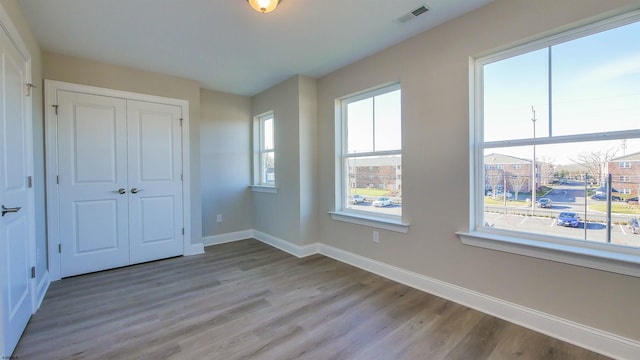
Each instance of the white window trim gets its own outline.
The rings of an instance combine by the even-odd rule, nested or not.
[[[253,183],[250,187],[254,192],[277,193],[276,179],[273,184],[269,183],[263,183],[262,164],[262,156],[266,151],[263,151],[263,139],[264,135],[263,124],[264,119],[269,118],[273,119],[274,131],[274,138],[275,136],[275,116],[273,111],[268,111],[254,117],[253,128],[254,139],[253,144],[254,149],[253,154],[253,165],[254,170]],[[267,151],[275,154],[275,143],[274,148]]]
[[[409,223],[403,221],[404,213],[404,207],[401,216],[379,214],[374,212],[361,211],[350,209],[346,207],[347,200],[344,195],[348,181],[345,181],[344,172],[345,166],[343,152],[347,147],[347,125],[344,120],[345,116],[344,111],[344,100],[348,99],[350,103],[396,90],[401,90],[401,83],[391,83],[374,88],[366,90],[356,94],[345,96],[335,101],[335,129],[340,132],[335,137],[335,151],[336,155],[335,174],[335,211],[330,211],[329,214],[332,220],[340,221],[402,233],[407,233],[410,225]],[[354,156],[363,157],[374,155],[402,155],[402,150],[397,151],[384,151],[354,154]]]
[[[539,234],[488,228],[477,224],[483,217],[482,198],[484,194],[484,183],[482,167],[483,162],[482,129],[482,82],[481,71],[482,65],[525,53],[556,44],[634,22],[640,18],[640,10],[632,12],[594,23],[590,25],[567,31],[513,48],[482,57],[470,58],[470,123],[470,185],[470,215],[469,230],[456,232],[463,244],[537,258],[622,274],[640,278],[640,249],[616,245],[561,238]],[[491,146],[513,146],[531,144],[549,144],[580,140],[596,140],[621,139],[629,136],[629,130],[605,134],[577,135],[516,140],[485,142]],[[635,130],[632,136],[640,137],[640,130]]]

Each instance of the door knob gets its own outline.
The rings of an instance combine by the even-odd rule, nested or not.
[[[124,194],[126,193],[126,189],[124,188],[120,188],[117,190],[115,191],[120,194]]]
[[[139,189],[134,187],[134,188],[131,189],[131,193],[135,194],[139,192],[143,191],[143,189]]]
[[[8,213],[17,213],[21,208],[22,207],[7,208],[3,205],[2,204],[2,209],[1,216],[3,217]]]

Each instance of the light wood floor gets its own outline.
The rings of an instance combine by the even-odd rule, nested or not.
[[[52,284],[40,309],[32,318],[14,354],[19,359],[317,359],[605,359],[599,355],[454,303],[422,292],[319,255],[299,259],[254,240],[246,240],[207,248],[204,255],[177,258],[65,279]]]

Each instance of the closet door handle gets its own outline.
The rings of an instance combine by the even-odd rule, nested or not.
[[[135,194],[139,192],[143,191],[143,189],[139,189],[134,187],[133,189],[132,187],[131,191],[130,189],[131,193]]]
[[[21,208],[22,207],[7,208],[3,205],[2,204],[2,209],[1,216],[3,217],[8,213],[17,213]]]
[[[119,189],[114,192],[116,192],[120,194],[124,194],[126,193],[126,189],[124,188],[119,188]]]

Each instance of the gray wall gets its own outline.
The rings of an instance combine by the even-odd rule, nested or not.
[[[640,297],[640,279],[632,277],[463,245],[454,232],[468,229],[469,195],[469,58],[480,53],[507,46],[575,22],[579,22],[620,7],[638,5],[638,1],[564,0],[498,0],[493,3],[319,79],[318,84],[318,144],[319,162],[319,241],[350,252],[524,306],[633,339],[640,340],[638,301]],[[370,228],[330,220],[326,213],[334,208],[334,100],[339,97],[378,85],[398,81],[402,83],[403,141],[403,213],[411,225],[408,234],[380,231],[380,244],[373,243]]]
[[[216,91],[206,90],[201,90],[201,126],[200,126],[202,206],[203,236],[210,236],[246,230],[253,228],[252,196],[251,191],[248,187],[251,183],[251,97],[228,94]],[[223,223],[216,223],[216,214],[222,214]]]

